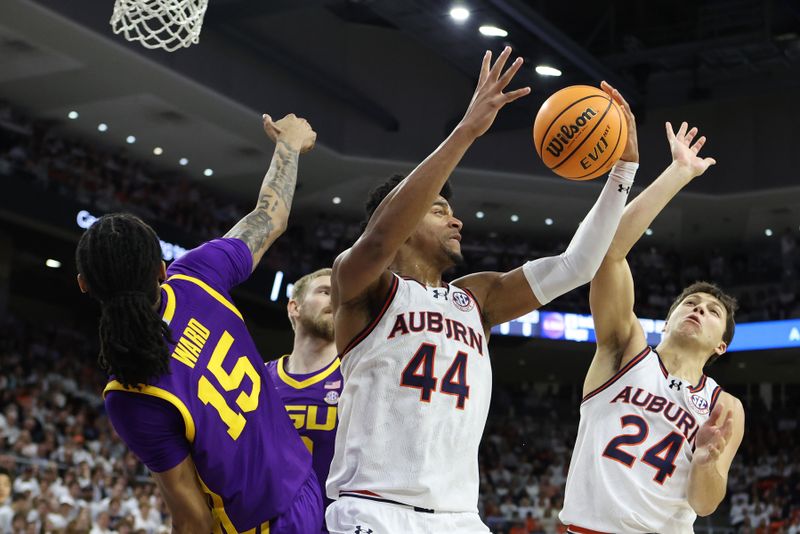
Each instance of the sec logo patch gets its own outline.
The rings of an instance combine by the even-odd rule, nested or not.
[[[452,296],[452,301],[455,307],[463,312],[467,312],[472,310],[475,306],[475,302],[467,293],[459,291],[455,291]]]
[[[690,399],[692,409],[699,414],[704,415],[709,413],[709,405],[708,401],[699,395],[693,394]]]

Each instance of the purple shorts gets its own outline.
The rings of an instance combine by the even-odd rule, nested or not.
[[[315,473],[312,469],[310,475],[297,492],[289,509],[270,524],[270,534],[302,534],[326,532],[324,518],[324,507],[319,484]]]

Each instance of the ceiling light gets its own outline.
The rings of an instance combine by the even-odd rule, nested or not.
[[[163,149],[160,147],[155,147],[153,150],[153,154],[157,156],[159,156],[163,154]]]
[[[505,37],[509,34],[507,31],[502,29],[495,26],[487,25],[479,27],[479,31],[482,35],[492,37]]]
[[[647,228],[645,231],[645,233],[647,236],[651,236],[653,234],[653,230],[651,228]]]
[[[554,224],[554,220],[553,219],[548,217],[548,218],[544,219],[546,220],[544,221],[547,226],[550,226]]]
[[[209,168],[206,168],[204,171],[204,176],[209,177],[213,175],[214,173],[213,169]]]
[[[450,15],[455,21],[462,22],[468,19],[470,15],[470,11],[464,7],[455,7],[450,10]]]
[[[136,137],[132,135],[128,135],[130,136],[127,136],[126,141],[128,144],[132,144],[136,142]]]
[[[61,266],[61,262],[57,260],[53,259],[47,259],[45,263],[47,267],[54,268],[60,268]]]
[[[536,66],[535,70],[539,75],[546,76],[561,76],[562,72],[558,69],[548,66],[544,65]]]
[[[342,201],[342,199],[340,197],[336,196],[332,198],[332,203],[336,205],[340,204]]]
[[[74,120],[78,118],[79,117],[79,113],[76,111],[73,110],[68,113],[68,118],[72,120]]]
[[[98,131],[103,132],[107,131],[108,129],[108,128],[107,124],[103,123],[99,123],[97,127]]]
[[[180,165],[185,166],[187,165],[189,161],[187,158],[183,157],[184,158],[180,158],[179,163]]]
[[[767,237],[771,237],[773,234],[773,233],[772,229],[767,228],[764,232]]]
[[[477,211],[475,215],[477,219],[483,219],[485,215],[483,211]]]
[[[512,214],[510,218],[511,221],[514,222],[518,222],[519,218],[519,216],[515,214]]]

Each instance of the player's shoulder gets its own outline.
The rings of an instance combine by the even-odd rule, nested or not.
[[[739,398],[726,391],[722,390],[719,396],[718,403],[724,408],[733,412],[736,417],[744,417],[744,409],[743,404]]]

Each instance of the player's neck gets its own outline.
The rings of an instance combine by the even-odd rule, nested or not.
[[[443,285],[442,278],[442,273],[444,269],[441,266],[429,261],[426,261],[417,254],[407,252],[401,249],[390,266],[391,270],[402,276],[409,277],[425,285],[433,287],[439,287]]]
[[[293,349],[289,357],[284,362],[286,372],[298,374],[306,374],[319,371],[328,366],[333,361],[337,354],[336,346],[333,340],[329,340],[314,336],[306,335],[299,333],[295,337]]]
[[[669,374],[692,384],[697,384],[700,380],[703,374],[703,368],[708,357],[706,352],[693,347],[681,346],[673,342],[664,341],[655,349],[661,359]]]

